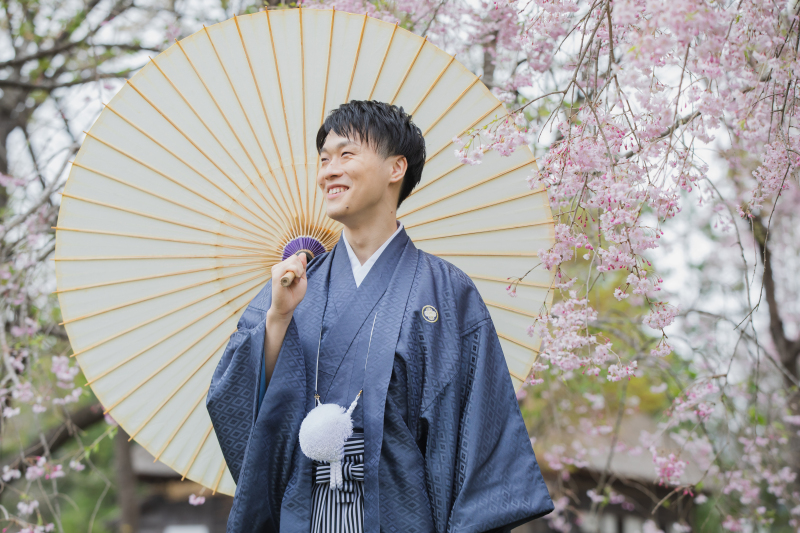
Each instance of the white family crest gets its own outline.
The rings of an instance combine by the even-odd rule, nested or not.
[[[423,318],[429,322],[433,323],[438,320],[438,312],[434,307],[430,305],[425,305],[422,310],[422,314]]]

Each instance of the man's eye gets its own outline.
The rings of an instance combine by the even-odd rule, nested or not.
[[[343,157],[345,155],[352,155],[352,153],[350,152],[344,152],[342,153]]]

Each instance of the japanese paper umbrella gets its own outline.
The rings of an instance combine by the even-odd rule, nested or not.
[[[210,378],[244,308],[270,278],[270,266],[299,249],[330,250],[339,238],[341,226],[326,217],[323,194],[314,186],[318,163],[314,137],[327,112],[352,99],[374,99],[402,105],[425,135],[428,156],[421,183],[401,207],[399,216],[417,247],[454,263],[473,279],[492,314],[516,388],[531,370],[541,340],[525,333],[547,297],[552,275],[540,268],[532,270],[517,287],[517,299],[507,297],[508,278],[522,276],[538,262],[536,251],[553,245],[553,224],[546,191],[528,189],[525,178],[536,168],[530,149],[522,147],[508,158],[489,151],[479,166],[462,165],[453,155],[452,138],[508,115],[503,106],[474,74],[431,43],[395,25],[361,15],[325,10],[294,9],[263,12],[239,17],[208,27],[173,45],[142,68],[110,101],[92,126],[74,162],[63,195],[56,236],[56,270],[61,312],[76,357],[96,396],[125,430],[160,461],[210,489],[232,495],[236,485],[227,469],[205,407]],[[438,314],[450,312],[441,301]]]

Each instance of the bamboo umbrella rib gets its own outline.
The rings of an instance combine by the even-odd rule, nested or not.
[[[274,150],[278,156],[280,167],[286,184],[287,190],[290,190],[289,182],[282,156],[278,147],[275,135],[265,107],[265,99],[255,74],[249,54],[244,41],[238,21],[238,17],[233,17],[240,37],[240,41],[245,54],[253,81],[259,95],[259,99],[265,120],[273,145]],[[281,196],[282,202],[280,205],[289,205],[284,195],[283,188],[278,182],[277,176],[273,174],[279,192]],[[286,212],[282,210],[282,215],[291,221],[291,219]]]
[[[239,255],[235,254],[196,255],[166,255],[156,256],[152,255],[140,256],[90,256],[68,257],[58,257],[51,259],[54,261],[88,261],[111,260],[139,260],[162,259],[208,259],[253,258],[280,257],[279,255],[264,253],[258,254],[243,254]]]
[[[438,123],[461,99],[480,79],[476,76],[473,80],[450,104],[426,129],[423,133],[423,137],[429,133],[433,127],[435,127]]]
[[[504,230],[517,229],[527,227],[531,227],[548,224],[554,224],[554,220],[549,220],[520,224],[501,226],[482,229],[462,232],[436,235],[424,237],[416,237],[413,239],[415,243],[420,241],[431,240],[484,233],[504,231]]]
[[[128,81],[128,84],[155,110],[168,122],[214,166],[238,189],[244,194],[244,190],[223,170],[219,164],[215,161],[185,132],[180,128],[151,100],[144,95],[132,82]],[[249,176],[239,164],[238,162],[216,136],[213,132],[171,80],[163,71],[155,60],[151,60],[154,65],[170,84],[176,92],[190,108],[220,146],[239,169],[251,185],[256,188]],[[212,181],[189,165],[188,166],[212,184],[224,192],[221,188]],[[264,207],[255,202],[254,203],[266,216],[272,218]],[[259,216],[252,213],[268,225],[271,224]],[[273,220],[272,223],[281,226]]]
[[[226,305],[238,298],[247,293],[248,289],[225,302],[216,308],[209,311],[194,320],[185,326],[165,336],[141,350],[123,360],[118,362],[90,380],[83,386],[89,386],[125,365],[151,349],[208,316],[221,309]],[[134,391],[129,391],[126,395],[104,410],[105,414],[115,407],[131,394]],[[229,314],[214,327],[218,327],[237,312],[247,305],[247,303]],[[199,339],[190,345],[185,351],[189,349],[213,331],[213,327]],[[179,357],[182,353],[175,357]]]
[[[271,26],[270,11],[266,11],[266,15],[272,52],[275,65],[275,70],[278,83],[282,109],[286,109],[280,74],[280,69],[277,57],[277,53],[275,48],[273,32]],[[298,195],[299,197],[301,193],[296,170],[294,163],[295,163],[292,141],[289,128],[287,115],[284,111],[283,115],[285,128],[286,128],[288,145],[289,145],[291,163],[295,179],[295,183]],[[294,204],[294,196],[290,194],[293,200],[293,206]],[[295,205],[295,209],[302,211],[298,209]]]
[[[305,95],[305,81],[304,58],[304,50],[302,5],[298,5],[299,25],[301,73],[301,94]],[[307,154],[306,117],[306,98],[302,98],[302,122],[303,156],[303,161],[307,166],[308,158]],[[303,220],[303,232],[310,232],[310,226],[306,218],[310,213],[309,203],[310,193],[307,185],[306,190],[306,209],[302,212]],[[308,178],[305,182],[308,183]]]
[[[437,198],[431,201],[416,207],[404,213],[403,216],[406,216],[442,201],[487,183],[493,180],[518,170],[536,161],[533,159],[517,165],[509,169],[504,170],[480,181]],[[426,183],[429,184],[449,173],[450,171],[441,175]]]
[[[215,53],[217,60],[222,68],[228,82],[245,119],[268,167],[270,174],[274,176],[274,172],[261,143],[260,136],[256,134],[247,112],[242,103],[238,93],[231,79],[227,68],[220,57],[215,45],[207,28],[204,26],[205,33]],[[240,145],[247,155],[250,161],[273,200],[278,206],[283,216],[288,218],[288,214],[282,209],[286,202],[284,197],[284,203],[279,202],[268,185],[266,179],[256,165],[253,159],[237,135]],[[266,203],[267,201],[259,189],[259,193]],[[221,107],[217,106],[221,114],[222,112]],[[229,122],[229,127],[232,127]],[[275,180],[276,185],[278,180]]]
[[[349,102],[349,95],[351,90],[358,61],[363,40],[364,32],[367,21],[367,16],[365,12],[361,29],[353,66],[351,73],[347,91],[345,96],[344,103]]]
[[[264,179],[248,149],[247,149],[236,130],[231,123],[210,89],[207,85],[203,77],[192,61],[179,41],[176,41],[180,49],[183,53],[190,65],[217,109],[222,116],[237,142],[254,169],[257,175],[264,181]],[[247,173],[243,173],[264,202],[266,206],[270,204],[260,190]],[[203,26],[207,37],[216,54],[216,49],[208,34],[207,29]],[[217,55],[218,60],[222,66],[223,70],[228,78],[229,83],[231,83],[227,75],[227,71]],[[234,95],[241,106],[237,93],[231,84]],[[249,126],[249,119],[246,113],[242,108]],[[159,68],[160,71],[165,75],[163,71]]]
[[[417,103],[414,107],[409,114],[413,116],[426,99],[432,90],[438,83],[441,78],[452,63],[455,59],[455,56],[450,56],[450,59],[445,66],[440,72],[436,78],[431,84],[424,94]]]
[[[128,152],[105,140],[95,136],[89,132],[86,132],[87,136],[92,138],[131,160],[137,163],[181,187],[188,189],[185,185],[165,173],[146,163]],[[236,199],[190,165],[179,158],[179,160],[222,192],[236,203],[240,205],[267,226],[256,226],[264,230],[270,235],[277,237],[271,224],[259,215],[242,204]],[[221,206],[198,191],[192,191],[192,193],[229,212],[233,212]],[[244,194],[244,190],[238,189]],[[103,173],[100,175],[109,176]],[[75,166],[79,163],[73,163]]]
[[[218,282],[227,279],[258,271],[266,270],[262,267],[256,267],[240,272],[233,273],[225,275],[218,275],[214,280],[202,280],[198,282],[173,289],[120,304],[84,315],[63,321],[58,325],[64,325],[86,319],[134,305],[177,293],[194,288]]]
[[[255,276],[227,288],[220,289],[214,293],[202,297],[182,305],[175,309],[168,311],[129,328],[97,342],[83,349],[73,353],[70,357],[75,357],[113,340],[172,314],[192,306],[200,302],[252,280],[261,277],[267,277],[268,275]],[[235,297],[234,299],[241,296],[254,288],[258,283],[250,287]],[[147,347],[144,351],[161,342],[161,340]],[[189,327],[191,323],[185,326]],[[221,305],[226,305],[226,302]],[[172,333],[170,336],[176,334]]]
[[[217,476],[216,476],[212,491],[212,496],[215,495],[226,467],[227,466],[225,461],[223,457]]]
[[[87,290],[133,282],[144,281],[161,278],[181,275],[198,273],[227,268],[235,268],[243,266],[247,266],[257,264],[265,265],[266,268],[270,268],[265,261],[250,261],[242,263],[235,263],[220,265],[215,265],[208,267],[158,274],[151,275],[99,283],[58,290],[54,291],[54,294],[59,294],[83,290]]]
[[[335,16],[336,14],[335,5],[331,14],[331,21],[329,33],[329,40],[327,54],[325,79],[323,93],[323,100],[321,109],[320,124],[323,124],[325,117],[325,113],[327,102],[327,94],[330,68]],[[323,221],[322,214],[322,210],[324,206],[324,199],[319,204],[319,209],[317,209],[317,195],[318,189],[315,179],[314,196],[314,202],[313,202],[315,214],[314,219],[314,232],[311,236],[319,240],[319,235],[321,231],[319,227]],[[319,155],[316,160],[316,167],[315,178],[319,174],[320,160]]]
[[[424,46],[427,42],[427,37],[424,37],[410,65],[406,70],[402,79],[397,88],[392,96],[389,101],[390,104],[393,104],[398,94],[402,88],[408,76],[416,62]]]
[[[440,216],[435,218],[405,226],[408,229],[421,226],[426,224],[479,210],[501,204],[513,201],[522,198],[542,193],[545,190],[539,190],[537,191],[527,191],[518,195],[509,197],[504,199],[484,204],[459,211]],[[402,219],[405,215],[398,217]]]
[[[215,354],[229,341],[229,337],[236,331],[235,327],[228,336],[223,338],[222,342],[207,356],[202,361],[189,375],[184,378],[178,386],[174,388],[170,394],[157,406],[144,422],[141,423],[138,429],[130,433],[128,441],[131,441],[160,411],[186,384],[196,373],[200,371]]]
[[[518,345],[522,347],[530,350],[538,354],[540,350],[538,350],[531,345],[513,338],[509,336],[499,332],[497,332],[498,337]]]
[[[173,220],[162,217],[119,206],[66,193],[62,193],[62,196],[83,202],[109,208],[158,221],[172,224],[178,226],[218,236],[232,239],[256,245],[267,245],[262,241],[258,241],[243,237],[228,234]],[[209,215],[204,215],[210,217]]]
[[[203,389],[200,395],[182,419],[173,430],[172,432],[161,449],[155,456],[153,462],[156,462],[172,442],[174,438],[188,419],[195,411],[202,400],[208,395],[208,389]]]
[[[472,128],[482,120],[495,111],[499,108],[503,107],[502,103],[498,102],[493,108],[486,112],[469,126],[463,130],[456,136],[459,137],[468,131]],[[452,141],[450,140],[444,144],[444,145],[431,155],[427,157],[426,162],[427,163],[448,147],[452,145]]]
[[[172,357],[137,385],[130,388],[124,395],[119,398],[111,405],[105,409],[104,414],[109,412],[128,398],[162,371],[180,358],[190,350],[211,334],[227,320],[246,307],[249,303],[245,303],[238,308],[230,312],[216,324],[210,328],[208,328],[204,334],[200,336],[186,348]],[[107,370],[104,374],[95,378],[89,383],[93,383],[100,379],[112,371],[118,369],[122,364],[115,368]],[[204,362],[208,360],[211,356],[219,350],[221,345],[214,349],[213,353],[206,358]],[[228,341],[226,338],[223,343]]]
[[[484,300],[484,302],[487,306],[509,311],[520,315],[535,319],[539,316],[529,312],[525,310],[509,306],[504,305],[488,300]]]
[[[377,74],[374,81],[370,92],[367,100],[371,100],[378,81],[381,75],[390,49],[399,24],[398,21],[394,26],[388,43],[385,51]]]
[[[263,249],[241,246],[237,246],[215,243],[160,237],[134,234],[130,234],[103,230],[87,229],[54,226],[52,229],[64,231],[69,231],[121,237],[136,238],[147,240],[151,240],[180,243],[185,244],[192,244],[239,250],[258,252]]]
[[[538,283],[521,280],[514,282],[507,278],[502,278],[490,276],[477,275],[471,274],[467,274],[470,278],[506,284],[511,284],[520,285],[526,287],[545,289],[550,289],[550,284]]]
[[[213,424],[209,423],[208,428],[205,433],[203,438],[195,450],[186,468],[182,474],[181,481],[183,481],[191,468],[197,456],[201,450],[208,438],[210,433],[213,428]]]
[[[521,375],[509,370],[510,375],[515,378],[519,380],[524,382],[527,378],[526,377],[522,377]]]
[[[125,186],[136,190],[148,195],[173,204],[201,215],[258,238],[263,239],[270,239],[269,234],[258,233],[224,220],[219,219],[202,210],[193,208],[175,200],[148,190],[130,183],[106,173],[73,161],[73,165]],[[181,184],[177,184],[184,189],[196,195],[223,210],[250,224],[257,229],[262,228],[243,218],[234,211],[229,210],[212,201],[207,199],[195,191]],[[270,240],[262,240],[261,243],[267,244]]]

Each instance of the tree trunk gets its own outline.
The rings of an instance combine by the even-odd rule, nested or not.
[[[128,441],[129,435],[119,426],[115,439],[116,484],[118,504],[121,512],[118,533],[134,533],[138,532],[139,512],[139,505],[136,493],[137,480],[133,470],[130,450],[132,444]]]

